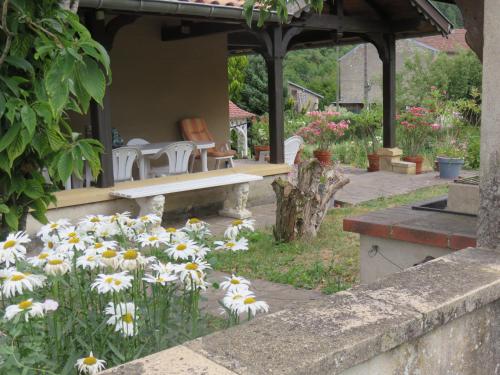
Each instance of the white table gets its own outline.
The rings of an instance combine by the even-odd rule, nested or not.
[[[147,155],[154,155],[163,148],[175,142],[161,142],[157,143],[152,143],[141,145],[132,146],[140,150],[141,156],[139,162],[139,172],[141,180],[146,178],[146,161]],[[195,141],[196,147],[200,152],[201,156],[202,171],[204,172],[208,171],[208,149],[215,147],[215,143],[210,141]]]

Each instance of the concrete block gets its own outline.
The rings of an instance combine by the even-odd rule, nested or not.
[[[477,215],[479,208],[479,186],[475,185],[471,185],[458,183],[450,183],[449,188],[447,208],[452,211],[465,213]]]
[[[402,156],[403,152],[401,149],[397,148],[381,148],[377,150],[377,154],[380,156],[400,157]]]
[[[407,174],[416,174],[416,164],[411,162],[400,161],[396,161],[392,163],[392,171],[396,173]]]

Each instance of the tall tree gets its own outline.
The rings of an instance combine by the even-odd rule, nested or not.
[[[228,59],[228,86],[229,98],[234,102],[239,102],[241,95],[241,91],[243,90],[245,83],[246,72],[246,68],[248,65],[248,56],[235,56]]]

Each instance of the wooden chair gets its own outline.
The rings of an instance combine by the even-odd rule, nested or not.
[[[182,135],[185,140],[196,142],[196,141],[215,142],[214,138],[210,132],[204,119],[200,118],[189,118],[181,121],[180,123]],[[226,164],[226,161],[232,168],[233,164],[233,158],[236,153],[236,151],[230,149],[227,142],[223,144],[218,144],[213,148],[208,149],[208,157],[214,158],[216,162],[216,168],[218,169],[221,164]],[[198,158],[200,154],[196,153],[195,156]]]
[[[124,181],[133,180],[132,174],[132,170],[135,162],[137,162],[140,156],[140,152],[137,148],[131,147],[123,147],[112,150],[112,152],[114,181],[117,182]]]
[[[161,155],[166,155],[168,162],[165,166],[159,167],[151,167],[150,174],[152,177],[156,177],[168,175],[181,174],[189,173],[190,165],[190,160],[195,160],[191,157],[196,149],[196,145],[192,142],[188,141],[183,141],[181,142],[176,142],[168,145],[149,158],[152,160],[156,160],[163,156]]]

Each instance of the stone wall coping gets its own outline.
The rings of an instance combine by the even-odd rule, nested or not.
[[[309,374],[339,374],[345,370],[425,334],[447,323],[500,299],[500,252],[478,248],[462,250],[389,276],[369,285],[363,285],[302,305],[260,317],[244,324],[191,341],[180,347],[173,348],[111,370],[104,374],[198,374],[199,366],[205,366],[205,374]],[[154,357],[157,363],[169,363],[163,373],[152,369],[150,357]],[[193,353],[198,354],[188,361],[194,368],[185,371],[177,365]]]
[[[401,206],[372,212],[365,215],[343,219],[343,230],[369,236],[396,240],[454,250],[458,250],[476,246],[475,232],[477,219],[470,216],[454,215],[445,213],[413,210],[410,206]]]

